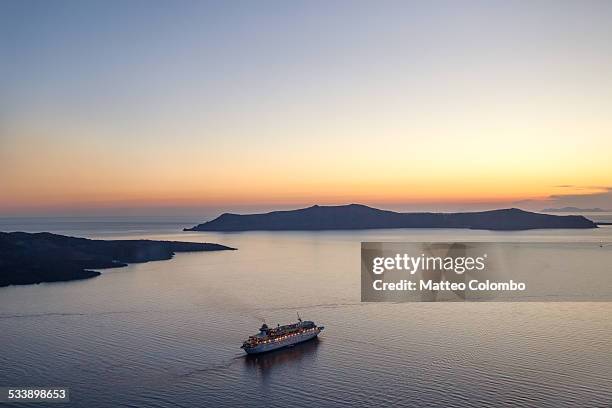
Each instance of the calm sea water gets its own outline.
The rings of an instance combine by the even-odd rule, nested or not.
[[[172,260],[131,265],[125,268],[105,271],[99,278],[81,281],[0,288],[0,386],[68,386],[71,390],[71,406],[96,407],[364,406],[407,406],[610,407],[612,401],[612,303],[444,303],[360,304],[360,241],[497,241],[612,242],[612,229],[560,231],[498,232],[455,230],[382,230],[362,232],[292,232],[200,233],[179,231],[200,220],[115,219],[2,219],[0,230],[50,231],[71,235],[108,239],[144,238],[212,242],[238,247],[238,251],[180,254]],[[254,358],[244,356],[239,346],[245,337],[256,332],[263,318],[270,324],[293,322],[297,313],[327,327],[319,340]]]

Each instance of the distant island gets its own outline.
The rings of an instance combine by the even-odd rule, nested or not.
[[[274,231],[287,230],[347,230],[403,228],[459,228],[493,230],[520,230],[558,228],[597,228],[597,224],[580,215],[560,216],[535,213],[514,208],[477,212],[453,213],[402,213],[378,209],[358,204],[337,206],[315,206],[294,210],[244,215],[225,213],[215,219],[184,230],[188,231],[239,231],[262,230]]]
[[[233,250],[234,248],[212,243],[201,243],[142,240],[96,240],[71,237],[49,233],[0,232],[0,286],[32,284],[46,282],[66,281],[96,277],[101,273],[91,269],[117,268],[125,266],[129,263],[138,263],[150,261],[171,259],[176,252]]]
[[[560,208],[550,208],[542,209],[541,212],[586,212],[590,213],[603,212],[612,212],[612,211],[599,208],[588,208],[568,207],[564,207]]]

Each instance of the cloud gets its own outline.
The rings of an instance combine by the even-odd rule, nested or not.
[[[558,194],[554,194],[544,199],[536,200],[537,199],[523,200],[514,203],[518,206],[534,209],[541,209],[543,206],[555,208],[566,207],[589,208],[593,208],[612,209],[612,187],[608,186],[578,186],[565,185],[554,187],[571,188],[574,190],[587,190],[591,192],[576,194],[577,193]]]

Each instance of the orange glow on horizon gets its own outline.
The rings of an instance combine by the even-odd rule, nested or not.
[[[530,195],[518,194],[487,194],[474,189],[470,191],[473,195],[465,195],[466,190],[452,189],[443,194],[435,194],[425,191],[408,194],[358,193],[340,189],[321,191],[316,194],[292,192],[275,195],[271,192],[260,191],[256,194],[252,191],[221,195],[206,194],[189,196],[165,194],[161,192],[139,195],[135,193],[118,196],[99,194],[94,199],[76,195],[68,201],[65,196],[58,196],[44,201],[30,200],[19,203],[1,203],[0,210],[18,212],[26,212],[40,210],[74,210],[128,208],[147,208],[151,209],[172,207],[178,209],[182,208],[213,207],[220,208],[237,206],[295,208],[317,204],[322,205],[337,205],[357,203],[380,207],[410,205],[414,206],[422,205],[424,210],[433,203],[440,206],[457,207],[468,207],[484,203],[491,208],[509,206],[524,200],[532,200],[545,205],[551,194],[561,193],[566,194],[589,195],[602,189],[581,189],[573,190],[565,188],[554,187],[546,191]]]

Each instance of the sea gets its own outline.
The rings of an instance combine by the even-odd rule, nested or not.
[[[0,387],[69,387],[70,404],[52,405],[78,407],[399,407],[612,407],[612,302],[469,302],[361,303],[360,298],[360,243],[365,241],[404,242],[466,241],[505,242],[577,242],[601,245],[612,242],[612,226],[586,230],[541,230],[506,232],[440,229],[407,229],[362,231],[213,233],[181,231],[205,220],[188,217],[90,218],[0,218],[0,231],[49,232],[98,239],[146,239],[212,242],[234,247],[237,251],[179,253],[171,260],[135,264],[106,271],[94,279],[0,288]],[[294,322],[298,315],[326,327],[319,339],[266,355],[248,356],[239,348],[245,338],[256,333],[262,322],[272,325]],[[612,221],[612,213],[599,213],[591,217],[599,221]],[[13,407],[41,407],[41,403],[14,403]]]

